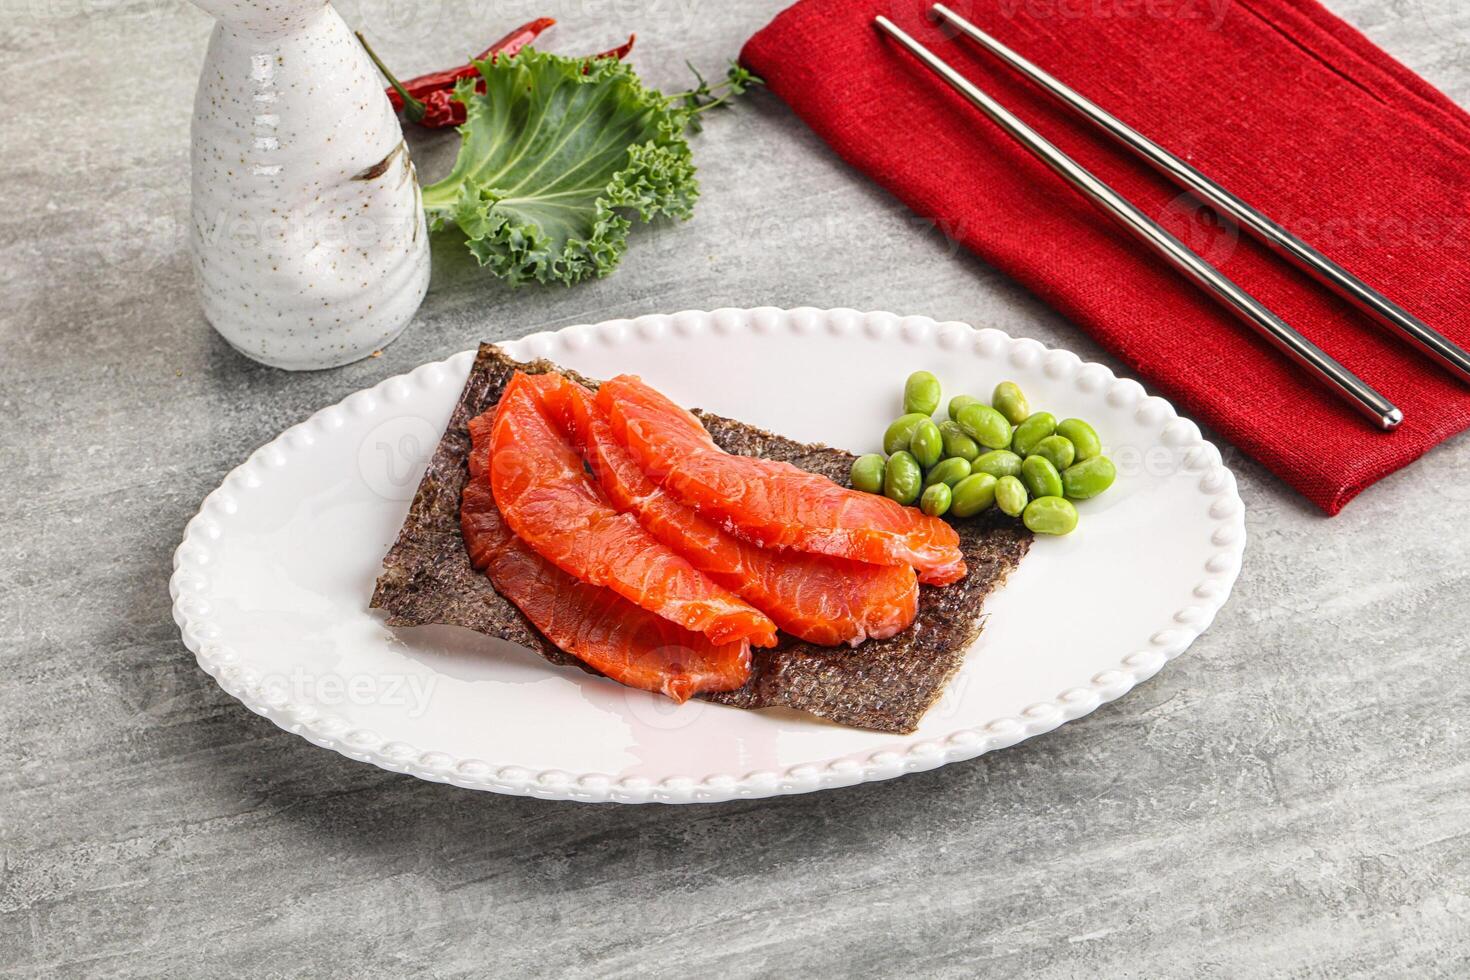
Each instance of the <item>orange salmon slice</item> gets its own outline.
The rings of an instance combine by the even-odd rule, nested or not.
[[[946,586],[966,575],[958,534],[945,522],[881,496],[852,490],[783,462],[729,454],[717,446],[697,418],[639,380],[626,374],[601,385],[594,401],[620,444],[624,445],[646,475],[681,502],[762,547],[814,553],[885,566],[906,565],[917,570],[920,583]]]
[[[774,646],[777,626],[768,616],[695,568],[689,561],[653,537],[632,515],[621,513],[603,496],[558,420],[554,404],[566,404],[567,378],[554,374],[532,376],[517,372],[505,389],[496,410],[469,422],[474,450],[487,443],[490,488],[501,515],[515,536],[561,571],[591,585],[605,587],[633,604],[691,631],[706,634],[715,645],[747,641],[754,646]]]
[[[646,475],[628,450],[614,436],[609,422],[586,389],[572,382],[563,389],[567,424],[609,500],[621,511],[635,515],[647,531],[691,562],[696,568],[767,614],[782,630],[808,642],[821,645],[856,644],[868,638],[883,639],[894,635],[912,624],[917,611],[918,587],[915,573],[909,566],[872,564],[818,554],[766,549],[735,536],[673,497]]]
[[[612,590],[581,581],[548,562],[511,532],[498,512],[484,464],[490,452],[484,447],[478,472],[471,456],[472,477],[463,493],[460,524],[472,563],[487,575],[498,592],[516,605],[549,641],[620,684],[663,694],[679,703],[700,692],[736,690],[748,681],[751,668],[750,646],[744,641],[717,644],[701,633],[689,631],[626,600]]]

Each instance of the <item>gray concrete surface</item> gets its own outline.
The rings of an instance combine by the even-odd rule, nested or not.
[[[7,975],[395,975],[412,971],[597,976],[641,973],[1208,976],[1464,975],[1470,966],[1470,692],[1470,554],[1461,517],[1470,484],[1470,442],[1458,438],[1325,521],[1253,463],[1236,458],[1253,537],[1238,590],[1210,633],[1160,677],[1080,723],[970,764],[835,793],[707,808],[594,808],[474,794],[385,773],[313,747],[243,710],[197,670],[171,624],[166,587],[172,548],[203,495],[254,446],[350,391],[486,339],[618,314],[725,305],[852,305],[996,324],[1106,360],[1087,337],[976,261],[951,251],[894,202],[845,170],[777,101],[766,96],[712,122],[696,146],[706,194],[692,223],[641,232],[616,276],[574,289],[505,291],[443,249],[420,321],[379,359],[324,373],[292,377],[242,361],[205,327],[194,304],[185,249],[188,117],[208,22],[180,0],[0,0],[4,208],[0,214],[0,834],[0,971]],[[716,65],[782,4],[695,5],[693,0],[572,0],[497,4],[349,0],[342,12],[382,39],[381,52],[410,74],[463,54],[467,41],[539,12],[557,14],[556,50],[594,50],[629,28],[640,32],[639,65],[657,85],[680,84],[683,58]],[[1463,104],[1470,104],[1470,8],[1458,0],[1332,0],[1333,7]]]

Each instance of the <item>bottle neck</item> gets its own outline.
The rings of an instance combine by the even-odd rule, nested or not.
[[[253,43],[271,43],[317,30],[325,19],[336,15],[330,0],[194,0],[195,4],[217,19],[219,27],[234,38]]]

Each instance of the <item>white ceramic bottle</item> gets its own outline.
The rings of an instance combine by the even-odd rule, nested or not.
[[[425,294],[430,273],[427,233],[416,175],[400,128],[373,65],[331,4],[322,0],[194,0],[217,19],[196,96],[192,135],[192,247],[206,317],[231,345],[255,360],[294,371],[331,367],[365,357],[395,338],[410,320]]]

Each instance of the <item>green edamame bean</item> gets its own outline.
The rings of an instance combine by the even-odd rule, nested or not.
[[[1042,456],[1048,459],[1059,472],[1072,465],[1075,457],[1075,449],[1072,443],[1064,437],[1059,435],[1053,435],[1040,440],[1031,450],[1032,454]]]
[[[906,381],[904,389],[904,413],[909,414],[916,413],[930,416],[939,406],[941,395],[941,385],[936,376],[929,372],[920,370],[911,374]]]
[[[1060,474],[1050,460],[1043,456],[1030,455],[1023,462],[1020,478],[1032,498],[1050,497],[1061,497],[1063,493],[1063,485]],[[893,465],[890,459],[890,471]]]
[[[1085,421],[1074,418],[1067,418],[1056,425],[1056,433],[1072,442],[1075,449],[1075,462],[1082,462],[1100,455],[1102,451],[1100,439],[1094,429]]]
[[[1000,412],[1013,425],[1018,425],[1027,419],[1030,414],[1028,401],[1019,386],[1009,381],[1003,381],[997,385],[992,396],[992,406]]]
[[[1012,426],[1002,414],[991,407],[978,402],[963,407],[956,421],[962,430],[981,445],[989,449],[1003,449],[1010,446],[1012,437]]]
[[[891,423],[885,432],[883,439],[883,451],[890,455],[902,450],[907,450],[915,428],[922,422],[928,420],[928,416],[920,413],[910,413],[902,416]]]
[[[937,483],[930,486],[923,491],[920,502],[920,509],[927,515],[937,517],[944,515],[950,508],[952,503],[952,492],[949,486],[943,483]]]
[[[923,468],[927,469],[935,465],[942,457],[943,446],[941,434],[933,421],[926,418],[916,426],[910,440],[909,451]]]
[[[1055,433],[1057,424],[1054,415],[1045,411],[1032,414],[1016,428],[1010,449],[1023,457],[1033,454],[1035,445],[1043,439]]]
[[[967,405],[979,403],[979,399],[973,397],[969,395],[960,394],[951,398],[948,405],[948,413],[951,420],[957,420],[960,411]]]
[[[959,482],[971,474],[972,470],[971,464],[962,457],[952,457],[943,460],[930,469],[925,479],[925,487],[942,483],[952,488]]]
[[[959,482],[952,490],[951,512],[958,517],[970,517],[983,511],[993,505],[995,497],[996,478],[986,473],[975,473]]]
[[[981,447],[960,428],[958,424],[952,421],[945,421],[938,424],[943,444],[943,453],[945,457],[957,457],[972,461],[981,454]]]
[[[885,469],[883,494],[901,504],[908,505],[918,499],[922,484],[922,472],[916,459],[908,451],[899,451],[890,456]]]
[[[850,483],[854,489],[870,493],[882,493],[886,463],[882,455],[874,453],[861,456],[855,460],[851,468]]]
[[[975,459],[972,464],[972,469],[977,472],[984,472],[989,473],[998,479],[1005,476],[1016,476],[1020,473],[1022,465],[1022,458],[1009,450],[1000,449],[987,452]]]
[[[1062,478],[1065,496],[1072,499],[1087,499],[1097,496],[1107,490],[1114,482],[1116,475],[1116,468],[1108,457],[1098,455],[1077,463],[1063,471]]]
[[[1012,475],[1001,476],[997,481],[995,489],[995,501],[1000,510],[1012,517],[1021,516],[1029,500],[1029,495],[1025,487],[1017,477]]]
[[[1068,534],[1077,527],[1078,517],[1076,509],[1068,500],[1054,496],[1045,496],[1032,500],[1025,508],[1022,519],[1027,528],[1037,534],[1058,535]]]

